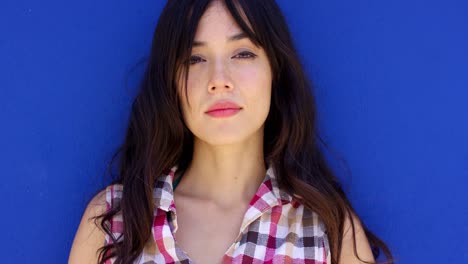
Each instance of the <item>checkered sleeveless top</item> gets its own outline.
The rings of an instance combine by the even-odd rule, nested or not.
[[[246,212],[237,238],[233,244],[228,248],[220,262],[224,264],[229,263],[245,264],[264,263],[325,264],[330,262],[330,250],[325,226],[316,213],[306,208],[290,195],[279,189],[271,165],[267,170],[265,177],[251,201],[249,207]],[[173,192],[173,179],[178,166],[174,166],[166,173],[157,179],[154,188],[153,196],[155,205],[151,239],[147,243],[139,258],[135,263],[139,264],[168,263],[184,263],[191,264],[195,263],[183,249],[178,246],[175,236],[177,229],[177,218]],[[110,209],[118,204],[122,195],[123,185],[115,184],[106,187],[106,194],[107,208]],[[110,227],[115,238],[119,241],[123,238],[122,230],[123,226],[121,214],[117,214],[110,222]],[[106,245],[113,242],[106,233],[105,240]],[[107,260],[106,264],[113,264],[116,258]]]

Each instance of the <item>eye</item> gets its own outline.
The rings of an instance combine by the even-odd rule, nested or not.
[[[188,61],[190,65],[191,65],[204,61],[201,57],[197,56],[191,56]]]
[[[250,52],[246,51],[245,51],[243,52],[242,52],[235,56],[235,57],[240,58],[246,58],[246,59],[250,58],[254,58],[258,55],[256,55]]]

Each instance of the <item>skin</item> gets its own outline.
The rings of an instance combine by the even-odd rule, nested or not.
[[[192,64],[189,71],[187,86],[187,99],[181,87],[179,91],[185,122],[194,135],[194,148],[193,159],[175,192],[175,199],[178,215],[178,229],[176,233],[177,244],[197,263],[219,263],[225,252],[238,236],[245,211],[264,177],[266,172],[263,155],[263,138],[264,124],[270,108],[272,79],[271,67],[264,50],[256,46],[247,38],[228,40],[242,32],[223,4],[218,1],[213,1],[199,22],[194,41],[204,44],[195,46],[192,51]],[[212,103],[227,98],[242,107],[241,111],[231,117],[215,118],[205,113]],[[206,248],[210,248],[210,254],[206,254]]]
[[[179,79],[179,92],[185,122],[194,135],[194,148],[193,159],[176,190],[174,196],[177,209],[177,220],[178,228],[175,234],[177,244],[197,263],[219,263],[222,257],[238,236],[241,223],[249,203],[267,172],[263,160],[263,146],[264,124],[270,107],[272,74],[269,62],[264,50],[256,46],[247,38],[229,41],[229,38],[242,32],[222,2],[214,0],[201,19],[196,32],[195,41],[204,44],[193,47],[187,86],[187,98],[182,90],[183,84]],[[97,263],[96,250],[104,244],[104,233],[100,230],[88,219],[102,212],[106,209],[104,192],[93,198],[83,215],[70,252],[69,263]],[[221,99],[229,99],[242,107],[241,111],[232,117],[214,118],[205,113],[210,105]],[[351,264],[360,262],[354,257],[352,234],[348,220],[346,220],[341,263]],[[357,251],[363,260],[373,260],[369,245],[360,225],[356,218]]]
[[[182,89],[182,85],[180,80],[179,91],[185,123],[194,135],[194,148],[193,159],[177,190],[188,190],[192,196],[211,201],[222,207],[236,206],[240,201],[247,202],[253,196],[266,171],[263,160],[263,137],[264,123],[269,112],[271,97],[272,75],[268,59],[263,49],[257,47],[247,38],[230,41],[229,38],[242,32],[221,2],[213,1],[199,22],[194,41],[203,43],[203,45],[193,47],[191,61],[195,62],[190,67],[187,86],[187,99]],[[214,102],[225,99],[235,102],[243,109],[235,115],[222,118],[215,118],[205,113]]]

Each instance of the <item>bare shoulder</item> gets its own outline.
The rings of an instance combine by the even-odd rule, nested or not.
[[[357,216],[353,214],[352,218],[354,225],[354,233],[353,231],[351,221],[351,217],[346,217],[344,225],[343,237],[340,263],[344,264],[344,263],[348,264],[353,263],[360,264],[365,262],[360,261],[356,256],[354,250],[355,240],[354,242],[353,233],[356,241],[356,250],[358,255],[361,260],[371,262],[375,262],[370,246],[363,227],[361,222]]]
[[[97,216],[103,213],[107,210],[106,199],[106,190],[104,189],[96,195],[92,199],[87,206],[84,212],[80,223],[74,238],[70,253],[68,263],[70,264],[83,263],[97,264],[98,256],[97,250],[104,245],[105,238],[105,234],[94,222],[93,217]]]

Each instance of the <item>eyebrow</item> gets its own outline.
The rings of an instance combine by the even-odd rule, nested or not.
[[[243,39],[248,38],[247,34],[243,33],[245,32],[240,32],[242,33],[239,33],[230,37],[228,37],[228,41],[234,41]],[[194,41],[193,43],[193,47],[204,46],[208,43],[201,41]]]

